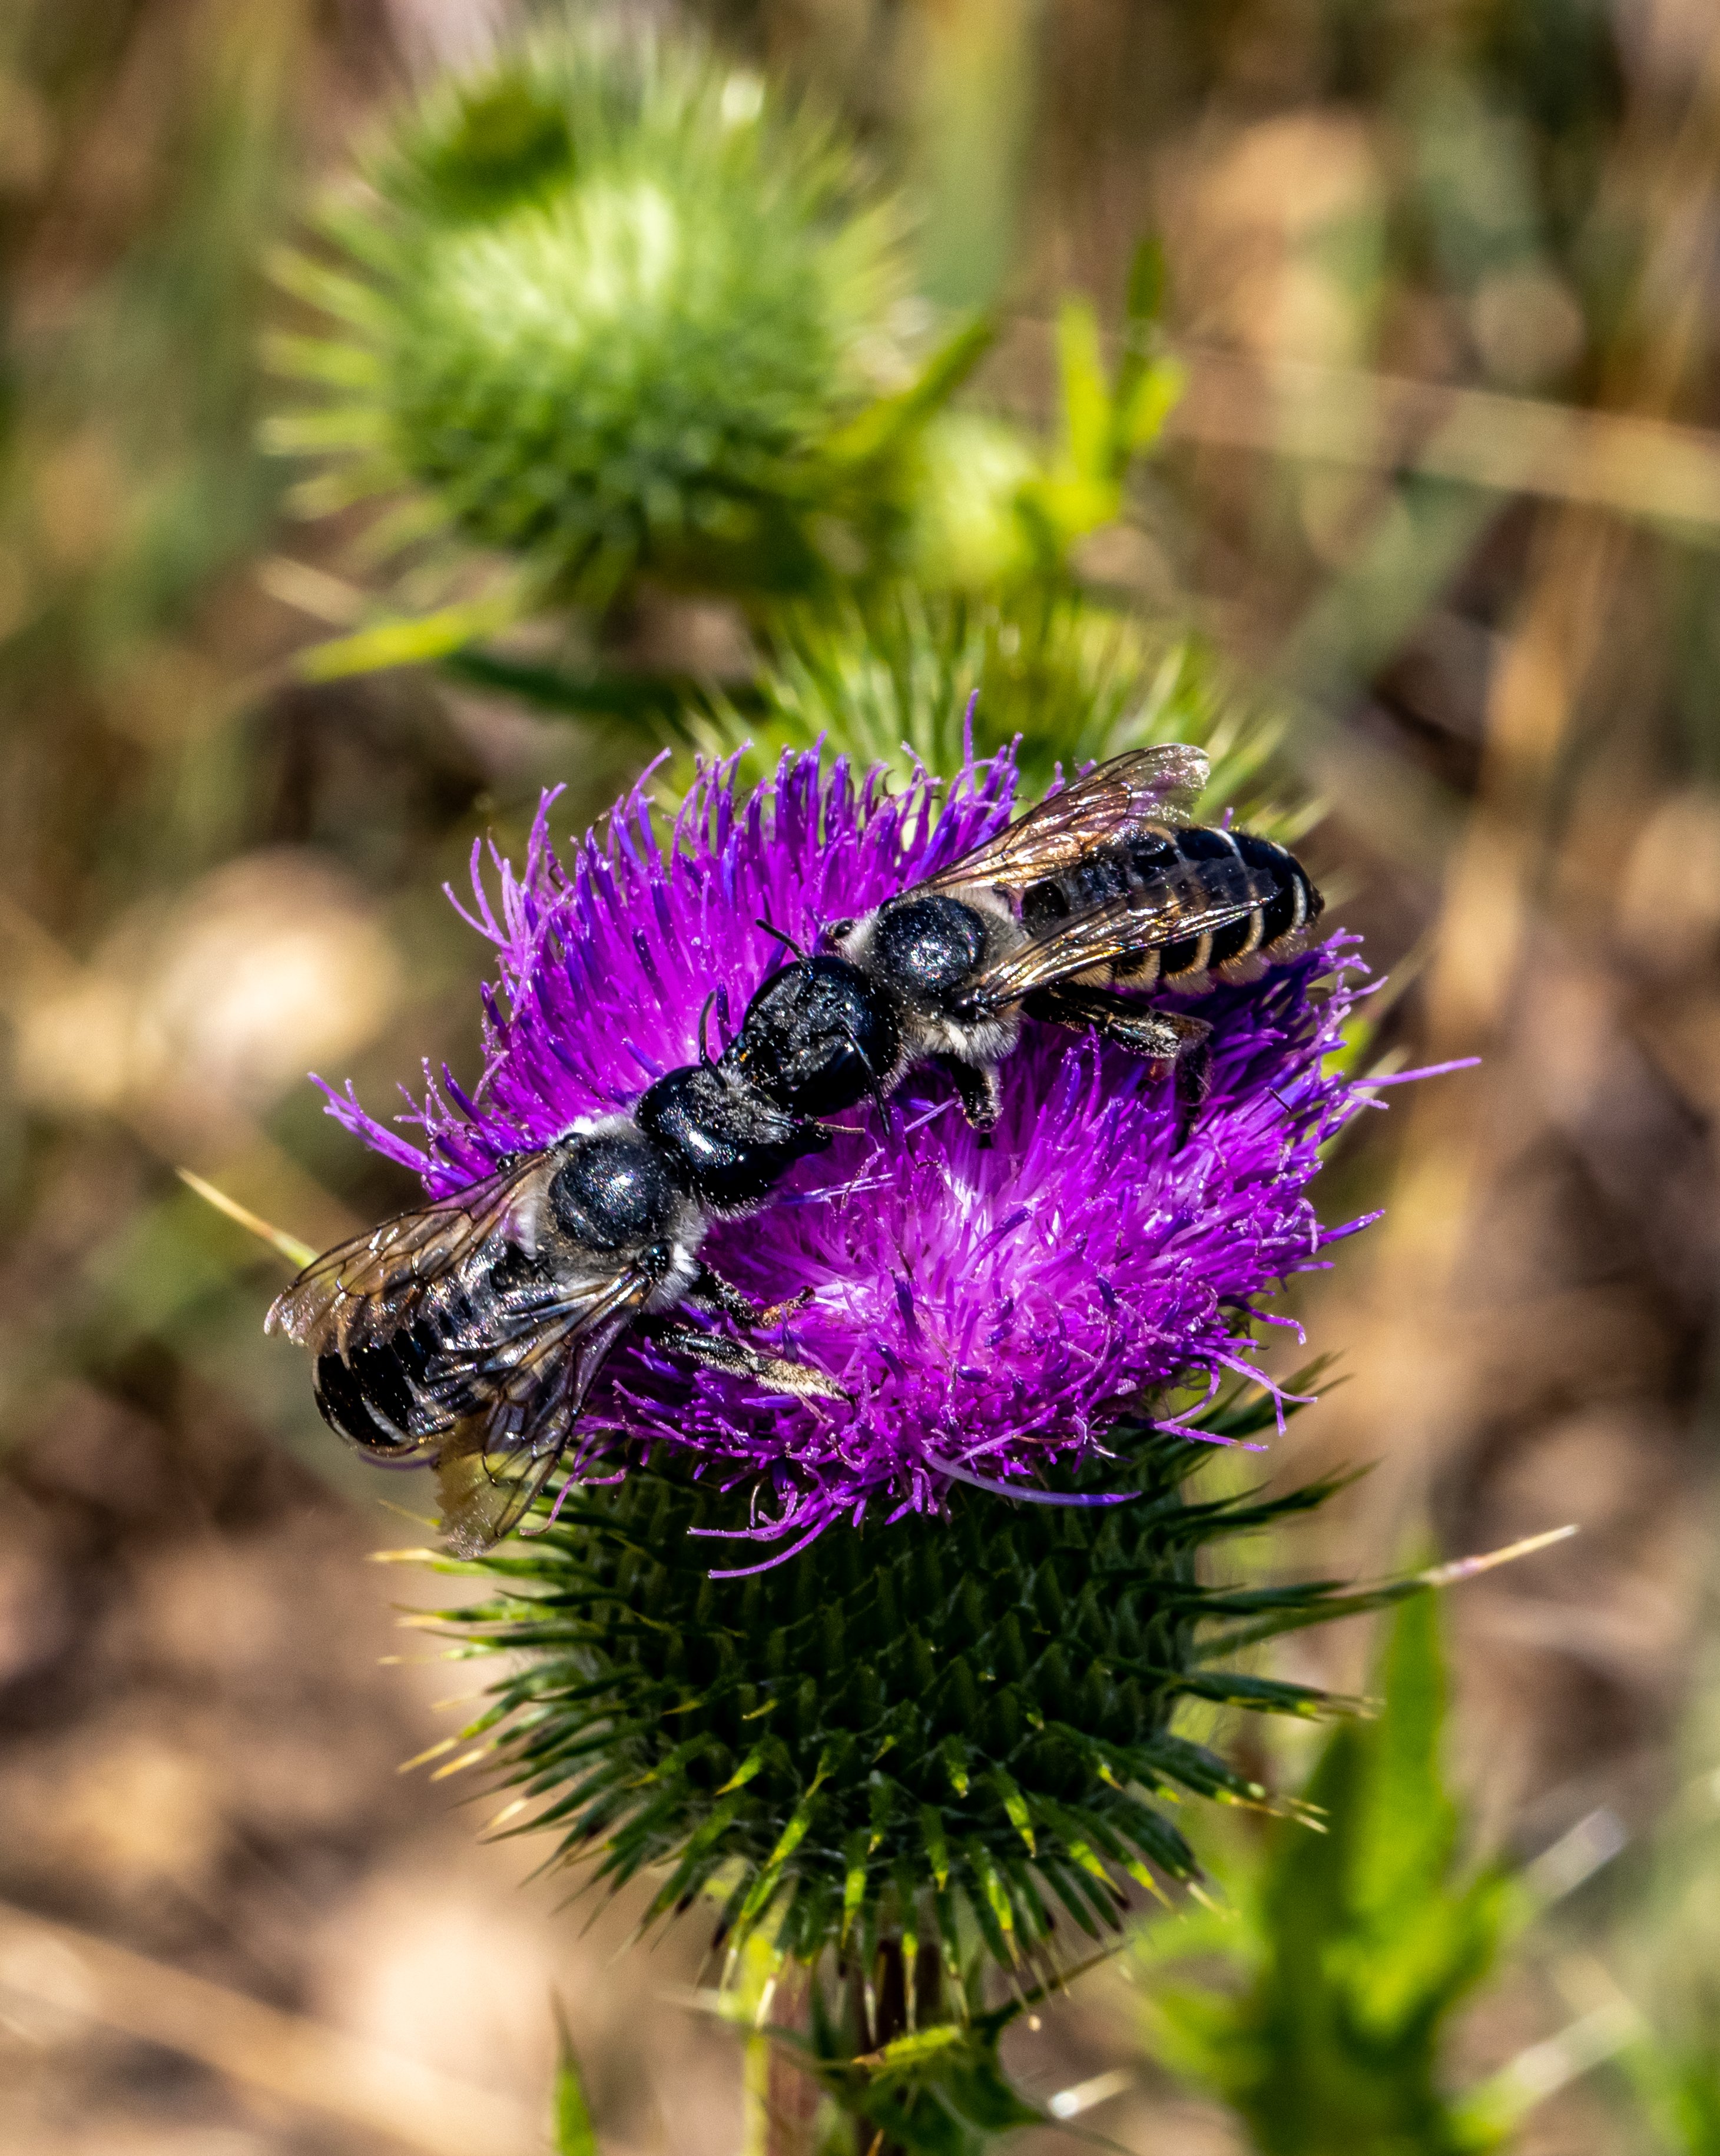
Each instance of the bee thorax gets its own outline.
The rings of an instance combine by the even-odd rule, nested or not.
[[[595,1251],[614,1252],[649,1245],[670,1234],[683,1203],[664,1154],[629,1119],[619,1117],[571,1142],[549,1187],[547,1204],[556,1224],[575,1246]]]

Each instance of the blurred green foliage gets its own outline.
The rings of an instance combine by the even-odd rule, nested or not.
[[[1627,1877],[1613,1892],[1614,1935],[1607,1957],[1634,2025],[1618,2057],[1626,2085],[1669,2156],[1720,2156],[1720,1668],[1711,1644],[1700,1659],[1694,1697],[1681,1737],[1680,1784],[1644,1850],[1622,1865]]]
[[[14,872],[28,885],[44,875],[93,923],[162,877],[227,856],[239,841],[241,813],[230,688],[193,648],[201,608],[257,545],[274,512],[277,485],[253,444],[262,399],[254,353],[264,286],[261,256],[290,206],[285,161],[292,72],[305,46],[300,10],[242,1],[186,27],[170,96],[148,115],[152,141],[133,146],[162,162],[149,202],[69,222],[63,234],[59,305],[13,309],[6,326],[0,424],[0,682],[18,720],[0,789],[0,833]],[[74,155],[84,71],[100,69],[75,16],[54,23],[28,7],[0,26],[0,68],[10,47],[59,63]],[[30,721],[44,705],[59,713],[59,726],[46,742]],[[59,865],[80,862],[75,892]],[[28,231],[0,225],[16,246]]]
[[[558,2055],[552,2094],[552,2140],[556,2156],[601,2156],[579,2063],[565,2016],[557,2004],[556,2011]]]
[[[1466,1856],[1461,1814],[1445,1784],[1445,1685],[1435,1597],[1407,1601],[1394,1620],[1380,1671],[1385,1707],[1377,1720],[1346,1722],[1329,1737],[1302,1795],[1319,1820],[1270,1823],[1251,1856],[1225,1876],[1236,1905],[1148,1930],[1137,1958],[1154,1978],[1146,2010],[1152,2047],[1166,2064],[1235,2110],[1262,2156],[1322,2156],[1343,2147],[1379,2156],[1461,2156],[1498,2145],[1505,2130],[1447,2092],[1443,2053],[1452,2017],[1490,1971],[1515,1913],[1512,1880],[1502,1869]],[[1178,1988],[1160,1980],[1165,1969],[1196,1954],[1221,1957],[1228,1980]]]
[[[324,463],[294,497],[311,514],[380,497],[360,558],[397,564],[384,611],[305,659],[313,679],[446,658],[549,709],[660,716],[681,701],[671,688],[643,694],[615,674],[512,663],[494,640],[529,617],[601,652],[642,584],[727,595],[747,609],[772,656],[787,602],[838,616],[860,599],[908,622],[903,588],[1022,602],[1038,661],[1049,653],[1079,545],[1122,516],[1131,467],[1158,440],[1182,382],[1158,336],[1165,272],[1155,246],[1136,250],[1113,365],[1089,304],[1066,300],[1057,321],[1060,421],[1055,440],[950,402],[991,341],[987,324],[957,324],[937,341],[903,326],[932,313],[906,295],[902,209],[866,184],[856,146],[755,77],[687,43],[566,23],[512,49],[473,77],[442,83],[403,115],[370,162],[368,192],[330,203],[319,225],[340,259],[300,249],[278,258],[280,283],[333,329],[273,336],[272,362],[317,396],[270,422],[272,445]],[[1067,699],[1031,729],[1065,754],[1108,737],[1091,718],[1066,739]],[[886,741],[886,758],[929,726],[951,734],[951,714],[922,707]],[[843,740],[839,699],[823,722]],[[706,732],[724,732],[721,699]]]
[[[1161,347],[1159,321],[1164,295],[1164,268],[1160,249],[1150,239],[1137,247],[1128,280],[1114,367],[1107,367],[1098,315],[1083,298],[1066,298],[1059,311],[1055,330],[1058,373],[1058,432],[1050,443],[997,416],[968,410],[940,411],[922,429],[901,495],[908,527],[896,550],[896,567],[915,583],[971,592],[1059,589],[1073,582],[1073,557],[1081,542],[1115,523],[1126,510],[1126,485],[1137,458],[1154,448],[1183,386],[1183,370]]]
[[[1720,2052],[1711,2033],[1690,2049],[1675,2047],[1646,2035],[1627,2054],[1625,2063],[1649,2123],[1660,2142],[1675,2156],[1716,2156],[1720,2150]]]

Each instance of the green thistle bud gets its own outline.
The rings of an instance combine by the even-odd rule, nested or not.
[[[881,1942],[937,1948],[952,1972],[976,1947],[999,1965],[1014,1966],[1117,1929],[1128,1887],[1197,1876],[1191,1848],[1166,1807],[1187,1795],[1259,1805],[1267,1792],[1173,1726],[1179,1707],[1199,1700],[1307,1716],[1328,1703],[1308,1688],[1225,1671],[1214,1625],[1245,1612],[1250,1641],[1356,1604],[1319,1588],[1253,1589],[1239,1597],[1202,1583],[1199,1554],[1206,1546],[1321,1500],[1319,1486],[1266,1502],[1234,1494],[1189,1502],[1182,1485],[1212,1454],[1183,1436],[1147,1428],[1127,1433],[1123,1503],[1016,1505],[957,1489],[944,1516],[826,1533],[788,1561],[748,1576],[711,1577],[713,1527],[737,1526],[732,1506],[675,1468],[632,1469],[619,1484],[574,1490],[542,1536],[448,1569],[492,1582],[493,1598],[442,1615],[470,1655],[508,1658],[484,1713],[449,1746],[501,1768],[531,1817],[513,1830],[551,1832],[562,1859],[589,1858],[610,1890],[649,1869],[658,1879],[646,1924],[716,1898],[718,1938],[736,1949],[756,1932],[802,1963],[832,1948],[868,1968]],[[1271,1422],[1271,1403],[1244,1409],[1234,1402],[1206,1415],[1212,1434],[1239,1436]]]
[[[742,753],[745,774],[762,779],[785,750],[807,750],[823,741],[862,767],[881,763],[906,780],[916,762],[936,772],[959,768],[969,725],[977,756],[1011,746],[1028,791],[1043,792],[1056,772],[1161,742],[1190,742],[1205,749],[1213,767],[1209,801],[1231,808],[1245,826],[1291,844],[1314,819],[1306,808],[1286,811],[1273,792],[1272,757],[1283,722],[1260,696],[1241,694],[1200,641],[1163,625],[1145,624],[1068,592],[1019,589],[999,599],[896,590],[840,608],[788,608],[776,623],[772,655],[742,707],[716,695],[689,722],[695,747],[711,757]]]
[[[816,580],[825,518],[865,485],[841,447],[841,429],[908,377],[888,327],[901,283],[900,221],[890,204],[866,195],[850,148],[804,116],[783,111],[758,79],[692,47],[610,33],[562,34],[516,49],[479,78],[438,88],[372,161],[372,198],[324,221],[350,264],[340,275],[299,258],[284,266],[284,281],[343,324],[339,334],[279,341],[278,364],[334,391],[331,403],[277,424],[276,446],[335,456],[309,507],[415,489],[418,499],[394,531],[416,536],[439,521],[480,546],[523,555],[548,587],[603,598],[638,568],[694,583],[784,590]]]

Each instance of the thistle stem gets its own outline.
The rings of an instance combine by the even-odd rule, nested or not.
[[[745,2143],[748,2156],[810,2156],[820,2092],[816,2081],[801,2067],[790,2051],[760,2035],[749,2042],[747,2080],[748,2126]],[[802,2028],[808,2020],[810,1981],[807,1971],[790,1963],[782,1970],[771,2018],[782,2025]]]

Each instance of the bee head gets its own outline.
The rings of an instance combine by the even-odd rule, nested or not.
[[[784,967],[764,983],[748,1007],[740,1033],[729,1051],[746,1081],[779,1106],[801,1116],[821,1116],[841,1111],[875,1091],[894,1072],[901,1052],[901,1031],[892,997],[865,973],[840,956],[824,952]]]

